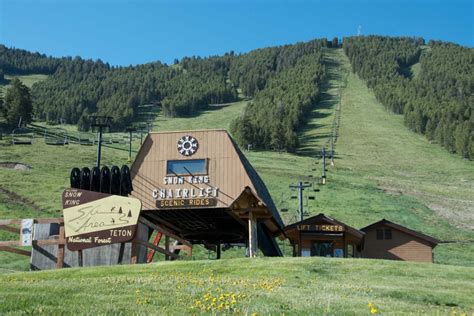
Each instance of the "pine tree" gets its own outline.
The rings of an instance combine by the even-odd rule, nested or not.
[[[18,123],[20,117],[24,123],[31,122],[32,116],[32,105],[30,93],[29,88],[22,83],[19,79],[16,78],[11,81],[11,87],[8,89],[5,97],[4,114],[8,124],[12,126]]]

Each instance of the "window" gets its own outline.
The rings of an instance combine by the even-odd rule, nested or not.
[[[392,239],[392,233],[391,229],[386,229],[384,230],[385,234],[385,239]]]
[[[170,175],[200,175],[207,174],[207,159],[196,159],[194,160],[167,160],[167,174]]]
[[[383,234],[383,230],[381,229],[377,229],[376,232],[376,239],[379,240],[383,240],[384,235]]]

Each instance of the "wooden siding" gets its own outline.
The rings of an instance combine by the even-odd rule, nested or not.
[[[194,187],[187,183],[183,185],[163,185],[163,178],[167,176],[166,171],[167,160],[183,160],[208,159],[208,173],[210,181],[210,186],[219,188],[218,202],[215,208],[229,207],[232,203],[242,192],[246,186],[256,190],[245,171],[226,131],[222,130],[213,130],[211,131],[175,132],[159,133],[152,133],[148,135],[131,169],[131,173],[134,190],[131,194],[143,201],[143,210],[156,209],[155,200],[152,196],[152,190],[163,188],[169,189],[186,188],[190,189]],[[199,148],[194,155],[187,157],[180,154],[177,149],[177,141],[186,134],[195,137],[199,143]],[[198,186],[208,187],[204,184]]]
[[[363,258],[387,259],[396,260],[427,262],[432,262],[432,246],[426,241],[407,234],[385,225],[378,225],[380,226],[371,227],[371,229],[366,231],[364,246],[362,253]],[[378,240],[376,237],[376,229],[391,229],[392,233],[392,239],[386,239]]]

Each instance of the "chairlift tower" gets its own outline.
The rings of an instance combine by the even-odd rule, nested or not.
[[[303,184],[302,180],[297,183],[299,184],[293,185],[293,184],[289,186],[291,189],[297,189],[298,191],[298,206],[299,204],[298,210],[300,217],[300,221],[303,221],[304,217],[304,212],[303,197],[303,193],[304,189],[312,186],[312,184]]]
[[[102,139],[103,128],[110,128],[110,125],[111,117],[105,116],[99,116],[93,115],[95,116],[91,116],[91,127],[96,128],[98,128],[99,134],[98,146],[97,153],[97,166],[100,170],[101,153]]]
[[[129,149],[128,162],[131,162],[132,142],[132,134],[135,130],[136,132],[136,128],[135,128],[131,126],[129,127],[127,127],[126,130],[129,134]]]
[[[323,161],[322,168],[322,183],[323,185],[326,184],[326,151],[325,147],[323,147],[322,154]]]
[[[334,134],[331,137],[331,146],[330,159],[331,163],[330,161],[331,166],[334,166]],[[332,132],[334,133],[336,132]]]

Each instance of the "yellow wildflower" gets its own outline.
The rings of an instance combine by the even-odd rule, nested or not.
[[[372,314],[376,314],[378,312],[377,308],[373,307],[370,309],[370,313]]]

